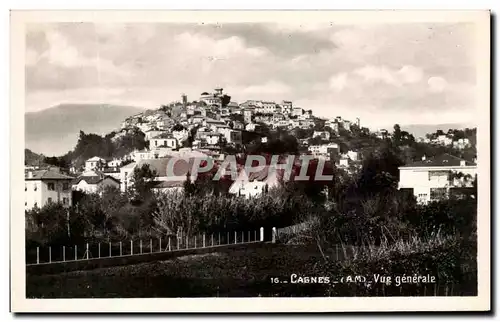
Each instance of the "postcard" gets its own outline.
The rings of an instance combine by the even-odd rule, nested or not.
[[[490,11],[105,11],[11,11],[11,254],[11,312],[254,312],[490,311]]]

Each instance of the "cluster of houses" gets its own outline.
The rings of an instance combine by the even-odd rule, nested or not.
[[[41,170],[26,170],[25,181],[25,209],[40,208],[51,202],[61,203],[68,207],[72,205],[72,191],[80,191],[91,193],[97,193],[108,187],[112,187],[125,191],[133,185],[132,176],[135,168],[140,167],[146,164],[156,173],[156,177],[152,179],[155,191],[182,191],[184,182],[192,164],[185,162],[176,162],[173,171],[174,176],[167,174],[167,164],[172,156],[155,159],[145,159],[124,165],[117,171],[113,171],[106,167],[106,161],[98,157],[90,158],[86,163],[85,171],[76,178],[62,173],[58,168],[53,167]],[[399,168],[400,174],[399,189],[407,191],[416,197],[418,202],[425,203],[447,196],[453,195],[457,196],[471,193],[474,180],[477,174],[477,166],[475,162],[468,161],[446,154],[430,158],[423,158],[419,161],[408,164]],[[274,187],[280,185],[280,172],[270,171],[266,168],[259,172],[246,174],[244,169],[240,170],[236,179],[229,188],[229,193],[240,196],[249,197],[256,197]]]
[[[279,103],[267,101],[249,100],[241,104],[230,101],[221,88],[216,88],[213,93],[203,92],[198,101],[188,102],[186,95],[182,95],[182,101],[165,106],[155,111],[147,111],[127,118],[122,124],[114,139],[132,130],[140,129],[149,145],[147,149],[133,151],[122,157],[109,160],[96,156],[86,160],[83,171],[74,171],[72,176],[62,173],[58,168],[52,167],[45,169],[25,169],[25,208],[42,207],[48,203],[59,202],[66,206],[72,205],[72,191],[81,191],[91,193],[99,192],[108,187],[113,187],[126,192],[133,184],[133,170],[147,164],[157,175],[152,181],[154,190],[160,191],[181,190],[191,165],[177,162],[174,176],[166,174],[167,164],[171,158],[189,159],[210,157],[216,162],[224,159],[222,146],[242,146],[244,132],[258,132],[260,124],[266,124],[269,128],[310,129],[315,126],[315,118],[311,112],[295,106],[290,100]],[[431,161],[427,160],[400,168],[401,174],[400,188],[405,189],[413,189],[414,195],[424,202],[431,200],[434,195],[432,189],[449,189],[451,183],[438,176],[445,172],[453,171],[475,176],[476,165],[448,156],[444,158]],[[308,138],[300,142],[307,147],[308,152],[315,158],[333,161],[339,167],[353,172],[360,165],[360,154],[356,150],[340,154],[339,145],[333,141],[341,129],[349,131],[354,124],[360,127],[360,120],[356,119],[356,123],[337,117],[324,123],[330,130],[313,131],[312,138],[319,138],[320,144],[308,145]],[[279,184],[279,176],[265,170],[248,175],[242,170],[228,191],[233,194],[248,197],[254,197]],[[260,141],[265,143],[267,138],[261,134]],[[388,132],[384,130],[379,135],[387,137]],[[470,144],[464,141],[458,144]]]
[[[451,146],[454,148],[462,150],[471,146],[471,141],[467,138],[462,138],[454,140],[453,135],[445,134],[441,134],[443,135],[438,135],[434,138],[430,139],[431,138],[422,138],[418,139],[422,142],[444,146]]]

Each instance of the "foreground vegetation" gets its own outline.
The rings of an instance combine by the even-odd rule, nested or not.
[[[91,297],[106,298],[157,297],[215,297],[330,296],[374,296],[387,295],[402,296],[467,295],[472,296],[477,294],[474,275],[464,274],[463,269],[454,267],[464,254],[469,252],[473,247],[462,248],[465,244],[455,244],[451,240],[428,251],[423,251],[417,248],[415,252],[408,252],[396,248],[379,259],[372,257],[364,259],[358,256],[353,260],[349,251],[341,252],[339,260],[325,261],[323,255],[333,259],[337,255],[334,249],[325,249],[323,254],[313,245],[290,245],[264,244],[256,250],[242,249],[229,252],[218,252],[202,255],[185,256],[171,260],[117,267],[39,276],[27,275],[27,298],[86,298]],[[342,277],[354,274],[359,275],[363,274],[370,278],[375,274],[383,274],[387,276],[423,274],[439,272],[436,276],[436,283],[422,284],[385,285],[380,283],[332,283]],[[301,283],[292,283],[292,274],[299,276],[329,277],[331,282],[327,284]],[[290,283],[272,283],[276,278]],[[457,279],[449,279],[454,275]]]
[[[402,149],[390,144],[366,157],[360,170],[350,175],[340,169],[330,168],[335,180],[326,182],[283,183],[282,187],[270,191],[262,197],[248,200],[229,195],[221,186],[228,186],[230,182],[213,184],[209,177],[193,183],[187,181],[181,194],[155,194],[151,190],[147,180],[155,175],[147,168],[137,169],[134,175],[134,188],[124,193],[114,190],[106,190],[101,193],[75,197],[75,206],[67,210],[56,204],[26,212],[28,247],[73,245],[85,242],[110,241],[171,235],[181,232],[187,235],[233,231],[254,231],[261,227],[284,227],[307,221],[312,223],[299,235],[281,241],[287,245],[264,246],[259,250],[244,251],[124,267],[46,276],[28,276],[28,295],[35,297],[80,297],[215,296],[323,296],[430,295],[438,285],[454,285],[456,294],[475,294],[477,281],[476,255],[477,249],[476,223],[477,219],[476,178],[471,178],[475,190],[466,196],[441,199],[422,206],[417,204],[415,198],[397,189],[398,166],[402,164]],[[414,284],[403,286],[378,286],[362,283],[339,285],[270,284],[270,277],[286,277],[293,273],[314,276],[328,276],[335,279],[348,275],[432,275],[439,281],[432,285]],[[338,258],[339,247],[343,257]]]

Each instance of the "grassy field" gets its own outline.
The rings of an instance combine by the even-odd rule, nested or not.
[[[284,296],[321,296],[323,286],[319,284],[271,284],[271,278],[276,277],[287,280],[292,273],[308,275],[316,262],[323,259],[315,247],[265,244],[257,249],[236,250],[228,253],[218,252],[201,255],[185,256],[170,260],[86,271],[77,271],[51,275],[27,275],[27,298],[111,298],[154,297],[231,297]]]

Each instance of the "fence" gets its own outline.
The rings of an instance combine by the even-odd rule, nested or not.
[[[185,236],[181,235],[173,236],[167,236],[155,238],[130,240],[126,241],[95,243],[87,243],[83,245],[61,246],[36,247],[36,249],[27,249],[26,254],[26,265],[29,266],[57,263],[82,261],[98,259],[113,258],[129,256],[137,256],[156,253],[216,247],[231,245],[246,244],[260,242],[264,242],[264,228],[261,227],[259,231],[238,231],[212,234],[208,235],[204,234],[193,236]]]

